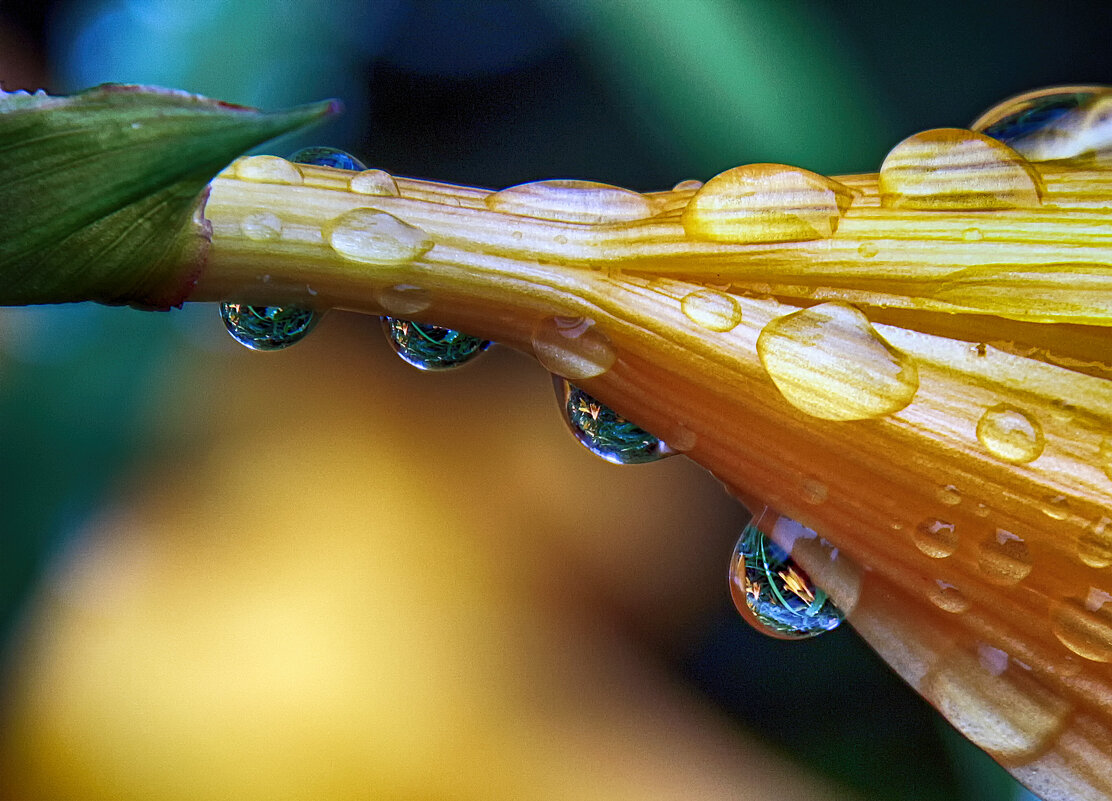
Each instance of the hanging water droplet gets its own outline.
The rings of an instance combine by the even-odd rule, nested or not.
[[[985,448],[995,456],[1005,461],[1018,464],[1030,462],[1041,454],[1044,446],[1044,437],[1041,426],[1033,417],[1021,410],[1007,404],[999,404],[987,410],[977,424],[977,437]]]
[[[361,194],[379,196],[399,196],[400,192],[396,180],[388,173],[379,169],[367,169],[351,177],[349,181],[349,188],[354,192]]]
[[[957,587],[942,580],[936,580],[936,586],[929,593],[930,600],[941,610],[954,614],[962,614],[970,608],[970,602]]]
[[[744,619],[762,633],[782,639],[801,639],[814,636],[836,628],[844,618],[844,614],[831,601],[825,591],[815,586],[809,577],[799,568],[785,551],[769,539],[750,522],[744,529],[735,547],[730,566],[730,590],[735,605]]]
[[[554,376],[554,385],[563,418],[578,441],[593,453],[614,464],[637,464],[655,461],[674,453],[660,439],[631,422],[584,391],[559,376]]]
[[[1061,643],[1078,655],[1092,661],[1103,662],[1112,662],[1112,602],[1112,597],[1106,591],[1091,587],[1084,601],[1072,599],[1054,603],[1050,610],[1052,630]]]
[[[867,419],[899,411],[911,402],[919,386],[918,370],[913,360],[884,340],[861,311],[846,303],[830,302],[779,317],[766,324],[758,338],[757,348],[762,364],[776,386],[787,400],[802,411],[819,418],[842,421]]]
[[[431,371],[451,369],[469,362],[490,347],[490,342],[453,329],[389,317],[382,317],[382,323],[390,345],[403,360],[420,370]]]
[[[281,219],[271,212],[258,212],[246,215],[240,222],[240,228],[244,235],[250,239],[258,241],[271,241],[281,238],[283,225]]]
[[[221,316],[230,335],[241,344],[253,350],[270,351],[283,349],[299,341],[307,335],[322,317],[323,313],[299,307],[289,306],[256,306],[226,302],[221,304]]]
[[[355,157],[345,151],[330,147],[322,146],[311,146],[300,149],[288,158],[292,162],[348,170],[356,170],[361,171],[366,169],[365,165]]]
[[[962,497],[961,491],[953,485],[945,485],[938,490],[937,495],[939,502],[947,506],[955,506],[961,503]]]

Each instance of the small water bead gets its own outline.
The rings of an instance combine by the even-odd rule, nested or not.
[[[673,453],[660,439],[631,422],[581,389],[561,377],[554,377],[554,384],[563,417],[575,438],[591,452],[614,464],[638,464],[656,461]]]
[[[981,241],[984,237],[982,231],[977,228],[968,228],[963,231],[962,236],[963,240],[968,241]]]
[[[1103,516],[1096,521],[1079,537],[1078,546],[1078,556],[1083,563],[1090,567],[1101,569],[1112,566],[1112,519]]]
[[[246,215],[239,225],[244,235],[250,239],[258,241],[272,241],[280,238],[283,226],[280,218],[271,212],[260,212]]]
[[[961,503],[962,499],[962,494],[954,485],[947,485],[940,488],[937,494],[938,502],[948,506],[955,506]]]
[[[872,242],[862,242],[858,247],[858,252],[861,257],[866,258],[872,258],[876,256],[879,251],[878,246]]]
[[[221,304],[221,316],[230,335],[238,342],[251,349],[261,351],[271,351],[283,349],[303,339],[319,321],[323,313],[298,307],[276,306],[256,306],[226,302]]]
[[[970,608],[970,602],[966,597],[957,587],[942,580],[936,580],[936,586],[929,594],[929,599],[941,610],[954,614],[962,614]]]
[[[314,165],[346,170],[366,170],[365,165],[355,157],[345,151],[330,147],[322,146],[311,146],[300,149],[289,157],[290,162]]]
[[[328,223],[322,232],[327,242],[342,257],[361,263],[385,265],[406,263],[417,259],[433,247],[434,243],[426,232],[399,219],[388,213],[373,208],[356,208],[340,215]]]
[[[303,177],[300,171],[288,161],[279,157],[271,155],[261,155],[242,158],[235,162],[233,169],[236,176],[245,180],[260,182],[293,185],[299,185],[303,183]]]
[[[386,316],[382,318],[383,327],[391,346],[404,361],[421,370],[432,371],[451,369],[470,362],[490,347],[490,342],[453,329]]]
[[[765,370],[787,400],[802,411],[823,419],[844,421],[868,419],[899,411],[911,402],[919,386],[918,370],[913,360],[883,339],[860,310],[844,302],[826,303],[777,318],[768,323],[758,337],[757,350]]]
[[[595,377],[604,373],[612,367],[618,356],[608,336],[600,330],[591,318],[555,316],[542,320],[533,333],[531,343],[536,357],[542,366],[551,373],[574,381]]]
[[[1073,652],[1086,659],[1099,662],[1112,662],[1112,605],[1109,601],[1112,595],[1098,588],[1091,588],[1084,600],[1070,599],[1055,603],[1051,609],[1051,624],[1052,630],[1061,643]]]
[[[1060,494],[1046,497],[1043,501],[1042,509],[1044,514],[1054,520],[1061,520],[1065,519],[1069,512],[1069,505],[1068,498]]]
[[[993,455],[1002,460],[1016,464],[1028,463],[1041,455],[1045,442],[1041,426],[1033,417],[1022,410],[1008,404],[1000,403],[986,410],[977,425],[977,436],[982,445]]]
[[[650,217],[655,212],[652,203],[642,194],[623,188],[606,184],[579,180],[547,180],[527,183],[507,188],[486,196],[485,203],[491,211],[559,222],[600,224],[633,221]]]
[[[367,169],[351,177],[349,181],[349,186],[352,191],[360,194],[378,196],[389,196],[398,197],[400,193],[396,180],[388,173],[379,169]]]
[[[711,289],[701,289],[687,295],[681,299],[681,309],[687,318],[706,329],[715,332],[728,332],[741,323],[743,316],[741,305],[735,297],[727,293]]]
[[[375,298],[385,311],[391,316],[401,316],[417,314],[429,308],[432,302],[432,297],[430,293],[421,287],[411,284],[396,284],[381,289],[375,294]]]
[[[912,532],[913,541],[922,553],[932,558],[946,558],[953,554],[960,540],[954,524],[937,518],[929,518],[919,523]]]
[[[813,583],[780,546],[770,540],[750,523],[744,529],[735,547],[730,567],[730,589],[734,603],[742,617],[755,628],[765,634],[782,639],[803,639],[835,629],[844,619],[844,614],[832,602],[824,591]]]
[[[982,542],[979,547],[978,566],[984,576],[994,583],[1007,585],[1017,583],[1025,578],[1031,572],[1033,565],[1027,544],[1020,537],[1006,530],[998,529],[995,535]]]

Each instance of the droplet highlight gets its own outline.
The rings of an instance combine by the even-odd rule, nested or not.
[[[823,419],[843,421],[869,419],[899,411],[911,402],[919,386],[918,370],[913,360],[883,339],[861,311],[848,304],[836,302],[823,304],[774,319],[762,330],[757,342],[758,354],[766,371],[784,397],[801,411]]]
[[[1030,463],[1042,453],[1045,442],[1041,426],[1035,418],[1022,410],[1008,404],[1002,403],[990,408],[984,413],[978,423],[976,431],[978,439],[988,452],[1004,461],[1016,464]]]
[[[424,231],[401,220],[386,212],[369,208],[356,208],[338,216],[327,225],[323,232],[325,239],[336,252],[343,257],[356,262],[382,265],[403,264],[417,259],[433,247],[433,241]]]
[[[1112,519],[1103,515],[1080,535],[1078,542],[1078,557],[1085,564],[1090,567],[1101,569],[1112,566]]]
[[[1026,578],[1032,570],[1033,564],[1028,547],[1022,538],[1009,531],[998,529],[993,536],[979,543],[978,566],[982,574],[990,581],[997,584],[1006,585],[1016,584]]]
[[[349,181],[351,191],[361,194],[373,196],[387,196],[398,197],[400,193],[396,180],[388,173],[379,169],[369,169],[352,176]]]
[[[347,170],[365,170],[365,165],[351,154],[339,149],[323,146],[311,146],[300,149],[289,157],[290,162]]]
[[[965,612],[971,607],[968,599],[956,586],[941,580],[936,580],[935,586],[929,593],[928,597],[934,605],[943,611],[953,614],[960,614]]]
[[[272,241],[281,238],[283,225],[281,219],[271,212],[257,212],[245,216],[240,223],[241,230],[247,238],[257,241]]]
[[[542,320],[533,333],[531,343],[536,357],[542,366],[551,373],[573,381],[591,378],[601,375],[612,367],[617,357],[614,347],[607,335],[589,318],[556,316]]]
[[[959,538],[955,525],[947,521],[936,518],[930,518],[920,522],[912,532],[913,541],[922,553],[931,558],[945,558],[951,556],[958,546]]]
[[[673,453],[659,438],[633,423],[583,390],[560,377],[554,377],[554,384],[563,419],[578,442],[599,457],[614,464],[640,464],[656,461]]]
[[[962,495],[959,489],[952,485],[945,485],[938,490],[936,497],[941,504],[948,506],[955,506],[960,504],[962,500]]]
[[[681,299],[681,310],[688,319],[705,329],[715,332],[728,332],[741,323],[743,316],[742,308],[737,298],[727,293],[711,289],[701,289],[687,295]]]
[[[289,161],[273,155],[260,155],[241,158],[236,161],[233,168],[234,174],[239,178],[250,181],[291,185],[299,185],[303,183],[302,173]]]
[[[288,306],[256,306],[226,302],[221,304],[221,317],[230,335],[238,342],[248,348],[259,351],[271,351],[283,349],[303,339],[319,321],[323,313],[304,308]]]
[[[388,317],[382,317],[383,327],[391,347],[407,363],[423,371],[437,371],[455,368],[471,362],[490,347],[490,342],[454,329]]]
[[[1051,609],[1051,628],[1061,643],[1074,653],[1088,660],[1100,662],[1112,662],[1112,595],[1100,588],[1091,588],[1084,600],[1070,599],[1055,603]]]
[[[730,569],[730,590],[735,606],[746,621],[760,632],[777,638],[794,640],[812,637],[834,629],[843,621],[844,615],[830,600],[825,591],[815,585],[780,546],[770,540],[750,523],[745,528],[735,546]]]

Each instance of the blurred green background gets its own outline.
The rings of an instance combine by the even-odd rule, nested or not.
[[[74,0],[50,3],[0,2],[0,80],[6,88],[64,93],[105,81],[156,83],[268,109],[339,96],[348,110],[340,120],[267,150],[284,154],[305,143],[339,146],[392,173],[493,187],[552,177],[586,178],[652,191],[748,162],[782,161],[827,174],[873,171],[896,141],[923,128],[966,125],[989,105],[1024,90],[1057,83],[1112,83],[1112,5],[1105,2],[802,2],[759,0]],[[43,576],[72,557],[86,522],[153,454],[174,448],[183,416],[180,387],[215,364],[241,358],[209,307],[165,315],[83,306],[0,310],[0,655],[13,672],[34,617],[26,606]],[[865,798],[970,799],[998,801],[1022,797],[1022,791],[990,760],[962,740],[845,629],[804,646],[766,640],[746,628],[729,607],[722,553],[720,601],[683,638],[656,640],[645,620],[627,624],[668,671],[759,738]],[[403,391],[434,399],[449,383],[408,381]],[[451,381],[484,381],[491,376],[469,372]],[[497,413],[469,425],[500,426]],[[559,427],[554,413],[534,425]],[[503,402],[515,403],[512,378]]]

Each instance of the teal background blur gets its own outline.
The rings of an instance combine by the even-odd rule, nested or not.
[[[281,154],[310,142],[339,146],[392,173],[493,187],[550,177],[588,178],[644,190],[661,189],[747,162],[783,161],[828,174],[873,171],[894,143],[923,128],[967,125],[981,110],[1019,91],[1059,83],[1112,83],[1112,3],[817,2],[697,0],[519,0],[515,2],[411,0],[88,0],[50,3],[0,2],[0,79],[7,89],[40,88],[60,94],[105,81],[165,84],[239,103],[272,108],[333,96],[345,100],[345,117],[270,150]],[[167,393],[176,379],[175,352],[213,353],[232,348],[210,308],[164,315],[81,306],[0,310],[0,652],[18,629],[20,604],[50,560],[131,465],[164,434]],[[841,631],[803,649],[760,638],[736,619],[723,592],[722,608],[694,649],[661,655],[724,709],[800,759],[875,798],[999,800],[1023,797],[1008,775],[956,735],[849,632]]]

